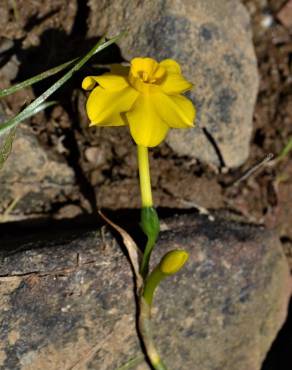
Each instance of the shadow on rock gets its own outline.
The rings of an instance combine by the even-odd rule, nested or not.
[[[89,9],[85,1],[78,0],[77,11],[73,26],[69,35],[63,30],[51,28],[44,31],[40,38],[40,42],[38,46],[33,46],[26,49],[22,49],[22,40],[16,40],[11,48],[4,51],[0,56],[0,60],[3,65],[12,55],[16,55],[20,63],[18,74],[12,83],[17,83],[23,81],[47,70],[75,58],[83,56],[94,46],[100,37],[87,38],[87,21],[89,13]],[[76,133],[81,131],[79,119],[78,108],[74,93],[75,89],[80,89],[82,79],[87,75],[98,74],[107,69],[101,66],[113,63],[118,63],[123,60],[119,49],[116,45],[112,46],[92,57],[90,61],[82,70],[77,72],[73,77],[50,98],[50,100],[57,100],[68,116],[69,122],[68,127],[58,128],[58,135],[63,137],[62,143],[66,149],[66,159],[70,167],[73,168],[80,191],[87,201],[88,201],[93,212],[97,212],[95,194],[79,162],[81,155],[76,136]],[[34,95],[37,97],[52,85],[57,80],[55,75],[33,86]],[[29,19],[24,29],[28,32],[45,20],[55,14],[51,12],[41,17],[34,16]],[[52,109],[47,109],[45,113],[48,123],[52,113]],[[57,76],[61,76],[64,72]]]
[[[287,320],[284,325],[280,331],[271,348],[264,362],[262,370],[271,370],[275,369],[280,370],[291,370],[291,358],[292,336],[292,300],[291,298],[288,312],[288,316]]]

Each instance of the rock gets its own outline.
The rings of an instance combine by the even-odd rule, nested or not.
[[[29,236],[7,237],[1,241],[1,267],[0,314],[1,320],[0,345],[0,368],[4,370],[91,369],[108,370],[117,368],[133,358],[142,361],[140,345],[136,335],[134,290],[132,273],[127,258],[111,234],[103,231],[78,230],[73,224],[68,231],[61,234],[53,224],[53,233],[48,229],[42,233],[38,229],[38,235],[29,232]],[[284,320],[291,289],[291,280],[288,270],[287,263],[276,235],[260,227],[225,220],[218,215],[212,223],[206,216],[191,214],[174,217],[165,221],[154,257],[155,262],[169,249],[183,247],[189,251],[190,258],[185,268],[177,275],[164,281],[157,293],[154,305],[153,318],[156,331],[156,339],[162,355],[170,369],[231,370],[259,370],[268,350]],[[136,369],[150,369],[143,361]]]
[[[278,232],[281,237],[292,241],[292,231],[291,227],[292,211],[291,207],[292,197],[292,182],[288,182],[279,183],[277,191],[277,204],[275,208],[270,211],[270,214],[267,214],[265,224],[270,228],[275,228]]]
[[[11,56],[8,60],[0,70],[1,81],[2,80],[6,78],[11,81],[12,80],[16,78],[19,68],[19,62],[16,56],[16,55]],[[1,38],[0,36],[0,56],[5,56],[5,53],[10,50],[8,49],[13,49],[13,41],[7,38]],[[0,58],[0,64],[2,64],[5,58],[4,57]],[[0,17],[1,15],[1,10],[0,12]]]
[[[0,17],[1,21],[0,38],[2,37],[14,40],[21,41],[22,47],[29,47],[38,44],[40,35],[49,28],[50,29],[62,29],[69,34],[72,29],[77,11],[77,0],[72,0],[68,3],[63,0],[54,0],[53,3],[49,1],[37,2],[32,4],[25,2],[22,9],[22,2],[15,7],[13,3],[8,3],[4,1],[0,1]],[[36,13],[42,20],[36,27],[32,27],[31,20],[36,18]]]
[[[17,130],[11,153],[0,172],[0,184],[1,188],[0,197],[0,211],[2,215],[0,218],[0,222],[39,216],[52,212],[55,203],[60,205],[71,199],[76,198],[77,189],[74,172],[61,157],[58,157],[42,147],[37,138],[29,126],[20,125]],[[15,205],[11,211],[3,216],[5,211],[15,200]]]
[[[281,10],[277,13],[277,17],[278,19],[283,25],[284,26],[288,28],[292,27],[292,1],[290,0],[280,9]]]
[[[82,209],[82,208],[76,205],[72,204],[68,205],[64,205],[66,206],[60,208],[56,214],[54,216],[55,219],[67,219],[76,217],[82,215],[83,210]]]
[[[86,149],[84,155],[87,161],[97,166],[103,163],[104,161],[103,154],[101,150],[97,147],[90,147]]]
[[[180,155],[186,155],[214,165],[219,165],[220,161],[230,168],[240,166],[248,158],[252,127],[252,116],[258,88],[258,74],[247,12],[239,0],[205,0],[191,1],[163,0],[142,2],[138,0],[130,1],[119,0],[107,1],[89,0],[91,14],[89,18],[89,36],[105,34],[113,35],[119,33],[125,25],[130,32],[118,42],[126,60],[136,56],[150,56],[158,59],[173,58],[181,64],[184,74],[196,85],[190,96],[197,106],[197,127],[190,131],[172,130],[166,142]]]

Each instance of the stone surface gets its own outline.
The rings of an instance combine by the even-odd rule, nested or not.
[[[0,173],[0,185],[1,189],[0,196],[0,222],[11,220],[35,217],[41,214],[50,213],[55,203],[59,205],[71,199],[76,198],[77,191],[74,172],[63,159],[55,155],[41,146],[37,138],[28,126],[21,125],[17,130],[13,145],[12,151]],[[15,205],[7,215],[5,212],[14,200],[16,201]]]
[[[70,0],[70,2],[64,2],[64,0],[60,0],[36,2],[32,5],[25,0],[19,0],[15,8],[13,3],[2,1],[0,3],[0,17],[1,21],[0,38],[5,38],[19,40],[23,42],[22,46],[27,47],[38,44],[40,35],[48,28],[53,28],[64,29],[68,34],[72,29],[77,8],[77,0]],[[36,13],[42,21],[37,24],[37,27],[32,27],[32,24],[24,23],[28,20],[35,22]],[[22,41],[22,37],[26,38]]]
[[[135,56],[150,56],[158,59],[173,58],[181,63],[184,74],[196,85],[190,96],[197,106],[197,127],[190,131],[172,130],[167,139],[170,146],[180,155],[187,155],[208,163],[218,165],[221,157],[226,167],[235,167],[240,165],[248,158],[252,126],[252,117],[258,86],[258,76],[255,56],[251,37],[248,14],[239,0],[186,0],[132,1],[118,0],[110,1],[90,0],[91,15],[89,19],[89,35],[118,34],[125,26],[129,31],[127,36],[120,40],[121,52],[127,60]]]
[[[277,14],[277,17],[280,21],[285,27],[290,28],[292,27],[292,1],[290,0],[289,1],[288,0]]]
[[[115,369],[131,359],[142,355],[135,330],[135,310],[133,280],[128,260],[111,234],[103,229],[97,231],[79,230],[73,226],[65,233],[59,233],[56,224],[44,232],[36,235],[29,231],[27,236],[1,238],[0,293],[0,370],[96,369],[103,370]],[[155,261],[169,249],[183,247],[190,252],[190,260],[179,274],[163,282],[156,295],[153,317],[157,334],[156,340],[169,369],[232,370],[259,370],[269,348],[284,320],[291,289],[291,281],[285,257],[275,234],[259,227],[224,220],[221,216],[215,214],[215,221],[209,221],[207,217],[191,214],[178,216],[164,222],[154,259]],[[133,367],[140,370],[149,369],[145,362]],[[15,234],[15,225],[11,229]],[[6,236],[10,232],[6,227]]]

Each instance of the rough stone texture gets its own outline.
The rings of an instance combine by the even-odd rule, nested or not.
[[[180,62],[184,73],[196,86],[191,96],[197,107],[197,127],[190,131],[172,130],[167,141],[178,154],[191,156],[208,163],[218,165],[220,161],[219,151],[226,166],[231,167],[239,166],[247,159],[252,128],[252,117],[258,86],[258,76],[254,51],[251,38],[248,14],[239,0],[186,0],[132,1],[118,0],[110,1],[90,0],[91,16],[89,20],[89,35],[116,34],[125,26],[129,30],[128,35],[119,42],[122,52],[127,59],[140,55],[154,57],[158,59],[173,58]]]
[[[25,47],[38,44],[40,35],[48,28],[63,29],[68,33],[71,31],[76,13],[77,5],[77,0],[70,0],[68,3],[63,0],[57,0],[45,2],[39,1],[34,2],[32,7],[26,0],[18,0],[17,3],[16,11],[21,10],[19,15],[15,15],[12,3],[4,1],[0,1],[0,17],[1,21],[0,38],[0,44],[1,42],[1,38],[14,39],[19,40],[21,37],[26,36],[23,45]],[[31,25],[25,25],[25,20],[27,19],[34,20],[36,23],[36,19],[42,19],[42,22],[38,22],[37,27],[31,27]],[[15,22],[18,22],[18,27],[15,27]],[[37,13],[38,18],[35,17]]]
[[[55,225],[53,234],[49,229],[46,234],[32,235],[16,240],[7,237],[1,241],[0,294],[0,369],[10,370],[85,369],[113,370],[141,353],[135,330],[135,308],[132,276],[128,261],[120,247],[110,233],[97,231],[79,231],[74,227],[66,234],[59,235]],[[291,286],[287,263],[275,234],[259,227],[224,220],[217,216],[213,222],[206,217],[193,214],[175,217],[165,222],[155,255],[155,261],[170,248],[184,247],[190,252],[190,260],[180,273],[164,282],[157,292],[153,314],[159,347],[170,369],[231,370],[259,370],[262,362],[285,317]],[[133,367],[140,370],[150,369],[145,362]]]
[[[29,127],[21,125],[17,130],[15,139],[14,139],[12,152],[1,170],[0,177],[0,211],[2,215],[0,218],[0,222],[31,217],[41,214],[50,212],[55,204],[61,204],[71,198],[74,199],[76,192],[75,176],[73,170],[61,158],[54,156],[49,150],[45,150],[39,143],[37,138]],[[5,211],[14,200],[18,200],[9,214],[4,215]]]

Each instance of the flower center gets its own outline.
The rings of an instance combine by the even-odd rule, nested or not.
[[[140,92],[145,94],[155,90],[155,89],[162,81],[166,76],[166,71],[164,67],[160,66],[158,62],[151,58],[134,58],[131,63],[131,66],[129,74],[129,82],[134,88]]]
[[[138,72],[138,75],[141,80],[145,83],[154,83],[156,82],[156,78],[154,76],[150,76],[147,72],[143,71],[139,71],[141,72]]]

